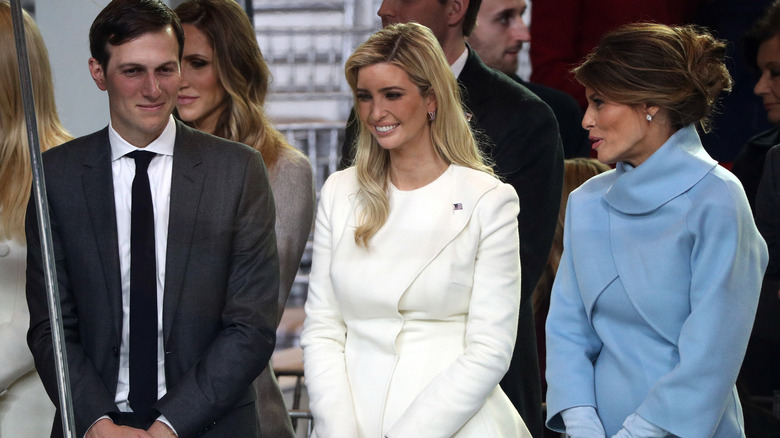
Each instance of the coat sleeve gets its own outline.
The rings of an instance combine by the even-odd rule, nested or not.
[[[493,157],[497,166],[497,173],[514,188],[519,199],[520,210],[518,216],[518,221],[520,244],[519,248],[522,267],[522,306],[530,305],[532,293],[547,262],[555,231],[559,211],[563,180],[563,152],[557,122],[549,106],[537,98],[523,100],[522,105],[528,110],[523,114],[534,115],[526,118],[518,117],[513,120],[514,126],[505,130],[505,134],[500,140],[495,140],[496,146]]]
[[[16,280],[24,277],[16,274],[24,269],[25,264],[21,261],[17,262],[12,256],[10,265],[0,265],[0,272],[9,277],[0,280],[0,288],[8,288],[0,293],[0,297],[4,299],[3,306],[11,309],[11,316],[9,320],[0,323],[0,355],[3,359],[0,363],[0,393],[7,389],[23,376],[34,369],[33,359],[29,349],[26,344],[25,339],[26,330],[29,325],[29,313],[24,294],[24,283]],[[24,256],[24,246],[12,246],[11,255],[16,251],[23,252],[19,255]]]
[[[551,294],[550,306],[546,324],[546,344],[547,356],[546,378],[548,383],[547,398],[547,425],[550,429],[564,433],[564,424],[560,413],[566,409],[579,406],[590,406],[596,408],[593,363],[601,350],[602,342],[591,325],[581,294],[573,259],[571,239],[573,221],[569,220],[564,224],[564,249]],[[566,217],[572,218],[572,203],[570,198],[567,208]]]
[[[315,198],[311,163],[301,154],[291,154],[293,157],[277,161],[276,177],[271,181],[271,186],[274,197],[276,209],[276,217],[275,230],[280,263],[280,287],[278,301],[278,310],[277,325],[281,318],[295,278],[311,230],[314,217]]]
[[[57,211],[50,208],[52,243],[56,267],[57,284],[60,300],[63,335],[67,351],[67,360],[74,411],[74,418],[77,436],[83,436],[91,425],[101,416],[118,411],[114,401],[115,395],[108,390],[92,361],[87,355],[80,340],[78,311],[70,284],[70,277],[67,267],[68,261],[64,252],[57,219]],[[26,221],[26,234],[28,247],[26,291],[27,301],[30,313],[30,324],[27,335],[28,345],[34,357],[36,368],[49,397],[57,408],[59,416],[58,380],[55,369],[55,355],[52,338],[52,325],[48,311],[46,287],[44,276],[44,256],[42,252],[34,197],[31,196],[28,206]],[[49,178],[49,182],[55,182],[54,178]]]
[[[480,230],[473,276],[473,285],[467,315],[464,351],[425,387],[386,434],[389,438],[419,436],[446,438],[453,435],[479,410],[494,391],[508,368],[515,341],[520,295],[520,261],[518,255],[518,235],[516,218],[518,211],[518,200],[513,188],[501,183],[497,188],[487,193],[479,202],[471,219]]]
[[[694,240],[690,262],[690,313],[682,324],[677,346],[679,353],[679,364],[658,380],[636,412],[641,417],[676,436],[695,437],[709,437],[714,433],[729,401],[737,397],[734,385],[743,359],[753,323],[763,276],[767,261],[766,245],[756,229],[747,200],[741,188],[735,184],[710,185],[692,201],[692,208],[686,219],[686,225]],[[694,201],[707,198],[707,203]]]
[[[780,229],[777,225],[780,221],[780,191],[778,187],[780,183],[780,175],[776,175],[780,162],[780,148],[774,147],[767,153],[762,175],[757,191],[755,203],[756,211],[756,225],[767,243],[769,252],[769,264],[767,268],[767,275],[774,277],[780,276],[780,262],[778,262],[778,250],[780,250]]]
[[[309,280],[309,288],[305,308],[306,318],[301,336],[301,344],[303,348],[304,371],[309,399],[309,405],[315,419],[315,432],[319,438],[358,438],[358,433],[350,386],[347,375],[345,357],[346,325],[341,314],[339,305],[330,277],[330,269],[333,246],[333,225],[332,218],[335,189],[334,177],[331,177],[322,188],[320,201],[315,222],[312,267]]]

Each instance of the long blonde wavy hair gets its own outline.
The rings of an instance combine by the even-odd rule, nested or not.
[[[234,0],[188,0],[174,9],[182,24],[191,24],[206,35],[214,52],[214,64],[220,82],[226,92],[224,107],[217,121],[214,134],[220,137],[246,144],[260,151],[268,168],[273,167],[284,148],[292,148],[282,134],[276,130],[267,118],[264,109],[265,100],[271,78],[271,74],[264,60],[255,35],[254,29],[245,12]]]
[[[480,151],[466,117],[457,82],[438,42],[430,30],[424,26],[413,22],[391,25],[379,31],[358,47],[346,62],[345,71],[346,78],[353,92],[354,106],[358,108],[357,89],[358,74],[361,68],[381,63],[393,64],[405,71],[424,97],[434,94],[437,102],[437,112],[435,120],[430,123],[431,141],[435,151],[446,162],[478,170],[493,175],[493,171]],[[381,147],[358,116],[358,135],[352,148],[356,148],[355,163],[359,190],[357,194],[361,207],[358,227],[355,232],[355,243],[366,248],[369,241],[386,222],[389,212],[389,202],[387,194],[387,182],[390,159],[389,152]]]
[[[31,189],[32,179],[31,165],[14,38],[10,5],[4,1],[0,3],[0,239],[14,239],[24,243],[24,220]],[[24,11],[25,36],[29,58],[40,147],[44,150],[62,143],[72,138],[60,123],[55,103],[51,71],[47,51],[42,37],[33,19]]]

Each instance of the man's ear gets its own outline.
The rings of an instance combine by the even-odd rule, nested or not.
[[[89,58],[89,67],[90,73],[92,77],[98,88],[102,91],[106,91],[105,78],[105,72],[102,66],[99,61],[94,58]]]
[[[468,8],[470,0],[448,0],[449,5],[448,9],[447,20],[447,25],[452,26],[458,24],[462,21]]]

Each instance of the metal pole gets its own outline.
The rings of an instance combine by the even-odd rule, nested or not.
[[[36,205],[38,225],[41,236],[41,250],[43,258],[45,280],[55,362],[55,366],[58,383],[59,400],[64,436],[68,438],[75,438],[75,426],[64,340],[59,295],[57,288],[56,265],[54,256],[51,229],[39,141],[28,53],[26,44],[22,11],[20,0],[11,0],[11,7],[21,88],[33,179],[32,188]]]

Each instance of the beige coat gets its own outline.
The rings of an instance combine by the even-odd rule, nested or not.
[[[384,228],[391,238],[382,246],[383,258],[372,257],[372,250],[358,247],[354,242],[356,177],[353,167],[330,177],[323,188],[315,225],[314,253],[306,311],[307,317],[302,336],[306,380],[317,438],[438,437],[530,437],[522,420],[498,384],[509,366],[515,340],[520,296],[519,244],[517,227],[518,201],[513,188],[486,174],[452,165],[441,178],[444,195],[420,211],[395,211],[436,225],[414,237],[403,231]],[[426,304],[418,311],[400,313],[399,305],[413,289],[416,303]]]
[[[280,285],[278,301],[279,308],[277,322],[281,319],[312,227],[315,203],[312,169],[310,162],[300,151],[293,149],[284,149],[273,167],[269,169],[269,180],[274,198],[276,210],[275,231],[280,264]],[[259,438],[294,438],[294,430],[277,380],[270,363],[253,383],[257,399],[256,406],[260,428]]]

